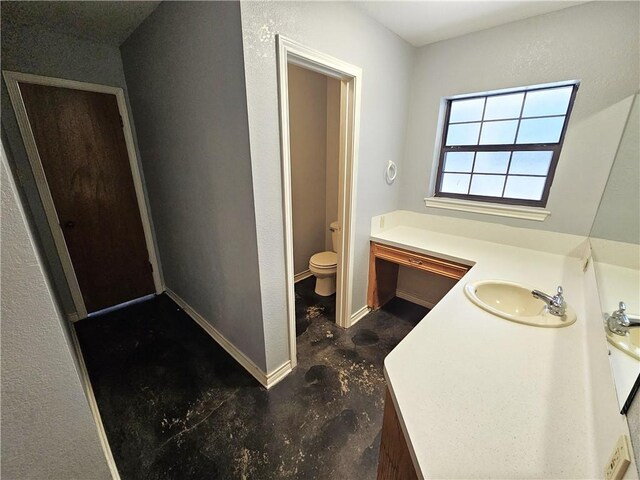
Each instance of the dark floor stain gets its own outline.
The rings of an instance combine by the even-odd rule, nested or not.
[[[296,284],[298,366],[287,378],[267,392],[174,303],[165,296],[106,315],[81,321],[75,324],[109,442],[122,479],[374,479],[376,472],[385,388],[383,372],[383,359],[428,311],[397,298],[382,309],[363,318],[355,330],[344,330],[334,325],[335,297],[320,297],[315,294],[313,277]]]
[[[343,356],[347,359],[354,361],[359,359],[359,356],[357,351],[352,349],[339,349],[338,348],[337,353]]]
[[[328,378],[335,375],[335,371],[329,367],[325,365],[314,365],[306,372],[305,376],[305,380],[309,383],[325,383]]]
[[[357,332],[352,338],[352,342],[356,345],[363,346],[367,346],[374,345],[379,342],[379,337],[373,330],[362,329]]]
[[[320,447],[325,448],[336,449],[341,447],[348,442],[349,436],[357,431],[358,427],[358,421],[355,412],[349,408],[340,412],[340,414],[329,420],[323,425],[322,432],[320,439]]]

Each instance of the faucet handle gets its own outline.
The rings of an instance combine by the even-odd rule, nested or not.
[[[564,303],[563,290],[562,286],[559,285],[557,288],[557,292],[553,299],[556,304],[556,305],[560,305]]]
[[[629,320],[626,314],[626,305],[623,301],[619,301],[619,309],[615,311],[611,314],[611,316],[619,320],[620,324],[624,326],[628,326],[629,324]]]
[[[640,322],[638,322],[629,318],[626,313],[626,305],[623,301],[619,301],[619,309],[613,312],[608,318],[607,324],[610,330],[615,333],[619,335],[626,335],[628,331],[629,327],[640,327]]]
[[[557,292],[555,296],[553,296],[551,305],[553,306],[557,314],[561,316],[565,314],[566,308],[566,304],[565,300],[563,296],[563,288],[559,285],[557,288]]]

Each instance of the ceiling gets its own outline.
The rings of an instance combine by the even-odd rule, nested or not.
[[[359,7],[374,19],[414,46],[420,46],[478,31],[519,20],[559,10],[584,3],[584,1],[466,1],[439,0],[441,1],[366,1],[356,3]]]
[[[374,19],[413,45],[420,46],[530,17],[547,13],[580,4],[585,1],[506,1],[476,0],[470,1],[441,0],[437,1],[357,1],[353,3]],[[28,25],[41,25],[51,30],[101,43],[119,46],[159,5],[160,1],[9,1],[3,0],[0,4],[3,21]]]
[[[9,1],[3,0],[0,4],[3,23],[8,22],[26,25],[40,25],[57,32],[82,38],[96,42],[119,46],[140,24],[159,5],[160,1]]]

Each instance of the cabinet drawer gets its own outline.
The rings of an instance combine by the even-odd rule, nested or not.
[[[429,256],[424,254],[372,242],[371,247],[372,252],[375,257],[402,265],[438,274],[449,278],[458,279],[465,275],[470,267],[463,265]]]

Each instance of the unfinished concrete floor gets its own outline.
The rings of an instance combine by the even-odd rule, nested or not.
[[[335,297],[321,298],[312,291],[316,280],[312,277],[296,284],[298,366],[287,378],[267,392],[166,295],[103,316],[76,322],[76,328],[111,448],[122,479],[375,479],[385,388],[382,360],[427,313],[426,309],[396,298],[384,308],[367,316],[350,329],[344,330],[334,325]]]

